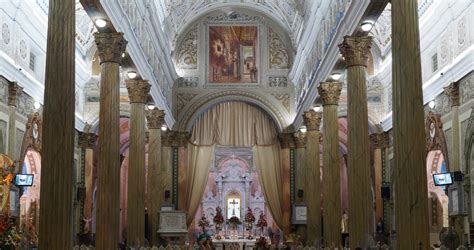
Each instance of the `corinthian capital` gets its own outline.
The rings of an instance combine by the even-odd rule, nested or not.
[[[339,82],[334,81],[336,82],[321,82],[319,86],[318,85],[318,90],[320,97],[321,97],[323,106],[330,105],[338,105],[338,103],[342,88],[342,84],[343,83]]]
[[[389,146],[389,136],[388,132],[382,132],[380,133],[375,133],[370,135],[370,140],[376,148],[388,148]]]
[[[307,128],[307,130],[315,130],[319,131],[322,117],[322,112],[317,112],[313,110],[308,111],[304,112],[303,116],[304,122]]]
[[[460,102],[459,87],[459,82],[452,82],[450,85],[444,88],[444,91],[449,98],[451,102],[451,107],[456,106],[460,106]]]
[[[98,138],[98,135],[97,135],[93,133],[79,132],[78,143],[80,148],[93,148],[94,145]]]
[[[151,86],[148,82],[147,80],[128,80],[126,81],[126,85],[129,95],[130,103],[146,103],[147,101],[148,95],[150,91]]]
[[[368,56],[371,46],[372,41],[372,37],[368,36],[363,36],[359,37],[353,36],[345,36],[342,44],[339,45],[340,51],[345,59],[346,65],[347,67],[356,66],[362,66],[367,67]]]
[[[296,132],[293,134],[294,138],[295,147],[298,148],[304,148],[306,145],[306,133],[300,132]]]
[[[164,110],[160,110],[155,107],[153,110],[148,111],[147,116],[148,128],[151,129],[160,129],[161,127],[165,122],[164,117],[165,119],[165,114]]]
[[[8,85],[8,105],[11,106],[17,106],[17,101],[19,96],[21,95],[23,88],[15,82],[10,82],[9,80]]]
[[[120,32],[116,33],[100,33],[96,32],[94,35],[98,53],[100,59],[100,63],[108,62],[112,62],[116,63],[121,64],[122,60],[122,52],[124,54],[127,43],[123,36],[123,33]]]

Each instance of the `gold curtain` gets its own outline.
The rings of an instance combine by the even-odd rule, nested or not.
[[[282,191],[281,180],[280,147],[276,130],[272,121],[269,116],[256,107],[242,102],[225,102],[217,105],[212,108],[199,117],[195,123],[191,135],[190,144],[188,144],[188,165],[186,187],[186,207],[188,214],[188,227],[192,221],[192,216],[196,211],[200,204],[205,187],[207,183],[208,174],[214,152],[214,145],[217,144],[226,146],[245,147],[254,147],[254,162],[257,168],[266,200],[275,221],[280,228],[283,228],[282,219]]]

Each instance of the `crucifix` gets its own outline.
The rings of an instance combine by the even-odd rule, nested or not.
[[[238,203],[240,202],[236,202],[234,198],[231,203],[230,201],[229,204],[231,204],[233,207],[232,211],[232,215],[235,216],[236,215],[235,212],[236,205],[240,204]]]

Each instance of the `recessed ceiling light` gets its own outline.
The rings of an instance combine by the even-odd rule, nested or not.
[[[373,26],[373,22],[369,21],[364,21],[361,25],[361,29],[366,32],[371,30]]]
[[[127,74],[127,75],[129,79],[133,79],[137,77],[137,73],[134,71],[129,71]]]
[[[126,55],[126,53],[124,51],[121,56],[123,59]]]
[[[320,112],[321,110],[321,106],[317,105],[313,107],[313,110],[316,112]]]
[[[152,110],[156,107],[152,104],[148,104],[147,107],[149,110]]]
[[[162,132],[163,131],[166,131],[167,129],[166,123],[165,125],[164,123],[161,127]]]
[[[306,126],[301,126],[300,131],[300,132],[305,133],[307,132],[307,130]]]
[[[38,102],[34,102],[34,106],[33,104],[35,110],[39,110],[41,106],[42,105]]]
[[[330,75],[331,79],[336,80],[336,81],[340,79],[342,74],[340,73],[334,73]]]
[[[106,26],[107,25],[107,21],[103,19],[100,18],[95,20],[95,24],[100,28],[102,28]]]
[[[434,109],[434,108],[436,105],[435,101],[433,100],[429,102],[428,105],[430,109]]]

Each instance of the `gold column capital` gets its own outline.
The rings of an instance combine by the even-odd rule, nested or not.
[[[319,86],[318,87],[318,92],[321,97],[323,106],[330,105],[338,105],[339,98],[342,90],[342,84],[341,82],[333,81],[334,82],[328,81],[330,82],[321,82]]]
[[[147,115],[148,128],[151,129],[160,129],[161,127],[165,122],[164,117],[165,119],[165,111],[163,110],[161,110],[155,107],[153,110],[150,110],[148,111],[146,117]]]
[[[322,112],[317,112],[313,110],[309,110],[311,111],[305,111],[303,115],[304,122],[307,128],[307,130],[315,130],[319,131],[322,117]]]
[[[368,36],[345,36],[343,42],[339,45],[340,51],[344,58],[345,59],[346,67],[358,66],[362,66],[367,67],[368,56],[371,46],[372,41],[372,37]]]
[[[18,98],[21,94],[23,89],[17,82],[13,81],[8,81],[8,105],[11,106],[17,106],[17,102]]]
[[[297,148],[305,148],[306,146],[306,133],[300,132],[295,132],[293,135],[293,137],[296,149]]]
[[[459,86],[459,82],[452,82],[451,84],[443,88],[445,93],[449,98],[451,103],[451,107],[456,106],[460,106],[460,97]]]
[[[98,135],[94,134],[95,133],[80,132],[79,131],[78,142],[79,147],[84,148],[93,148],[93,147],[97,140],[98,139]]]
[[[280,142],[282,148],[290,148],[292,146],[293,140],[293,133],[279,133],[278,136],[278,138]]]
[[[187,144],[191,136],[191,134],[187,131],[174,131],[173,136],[173,141],[177,143],[177,146],[182,147],[186,147]]]
[[[111,62],[121,64],[122,60],[122,53],[124,53],[126,48],[127,42],[124,38],[122,32],[112,33],[100,33],[96,32],[94,35],[98,53],[100,60],[101,64],[105,62]]]
[[[376,148],[388,148],[389,146],[389,136],[388,132],[382,132],[380,133],[374,133],[370,135],[370,140]]]
[[[148,80],[126,80],[126,87],[129,95],[130,103],[143,103],[143,104],[147,102],[149,91],[150,93],[151,86],[148,82]]]
[[[167,131],[162,132],[161,137],[161,145],[163,146],[172,147],[173,145],[173,137],[174,131],[169,130],[165,130]]]

